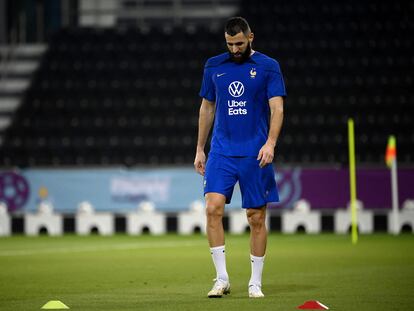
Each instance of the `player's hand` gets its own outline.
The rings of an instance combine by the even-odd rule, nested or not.
[[[203,176],[204,176],[205,172],[205,167],[206,157],[204,151],[197,151],[195,158],[194,165],[196,172]]]
[[[268,164],[272,163],[274,156],[274,145],[273,145],[270,143],[265,143],[267,144],[263,145],[259,152],[257,159],[258,160],[260,160],[259,166],[262,168]]]

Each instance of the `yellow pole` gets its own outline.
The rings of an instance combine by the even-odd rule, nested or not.
[[[354,124],[353,119],[348,119],[348,131],[349,153],[349,164],[350,182],[351,212],[352,234],[352,244],[356,244],[358,240],[357,221],[356,198],[356,180],[355,157],[354,128]]]

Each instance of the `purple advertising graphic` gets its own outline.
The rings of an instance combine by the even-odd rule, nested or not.
[[[304,199],[310,202],[312,208],[322,209],[337,208],[345,208],[350,200],[349,181],[349,174],[348,169],[304,169],[297,168],[290,170],[281,170],[277,171],[277,184],[279,189],[280,199],[280,203],[270,206],[273,208],[278,208],[282,207],[289,208],[299,199]],[[391,182],[390,171],[386,169],[358,169],[356,174],[357,188],[357,197],[363,204],[367,208],[383,209],[391,207]],[[414,199],[414,169],[402,169],[398,171],[399,201],[400,207],[406,199]]]
[[[301,169],[298,168],[290,170],[281,170],[276,173],[276,179],[279,195],[280,202],[274,207],[280,206],[287,207],[291,207],[295,202],[301,198],[302,188],[300,177],[301,175]]]
[[[136,209],[139,203],[144,200],[149,200],[153,202],[158,210],[176,212],[188,209],[194,201],[203,201],[202,178],[194,172],[193,168],[180,168],[138,169],[132,170],[103,168],[99,169],[38,170],[30,169],[19,172],[8,171],[0,172],[0,201],[7,205],[9,212],[33,211],[37,209],[39,201],[39,192],[46,191],[49,200],[54,203],[54,207],[57,211],[70,213],[75,212],[80,202],[87,201],[91,203],[96,210],[124,212]],[[280,202],[276,204],[272,204],[269,208],[291,208],[298,200],[303,199],[308,200],[312,209],[327,209],[346,208],[350,197],[348,168],[307,168],[293,167],[276,170],[276,180],[279,192]],[[357,198],[362,202],[364,207],[370,209],[391,209],[391,184],[390,169],[377,169],[359,168],[356,175],[357,191]],[[398,172],[399,207],[408,199],[414,200],[414,168],[400,168]],[[240,208],[241,204],[240,191],[235,191],[231,204],[227,208]]]
[[[0,202],[4,202],[7,206],[10,212],[15,211],[23,207],[28,199],[30,191],[28,182],[24,177],[14,172],[4,172],[0,174]]]

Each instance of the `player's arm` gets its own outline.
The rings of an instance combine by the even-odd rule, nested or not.
[[[197,143],[196,154],[194,164],[194,166],[197,172],[198,173],[204,176],[205,172],[205,166],[206,158],[204,150],[207,139],[214,120],[215,110],[215,103],[203,98],[202,101],[199,114],[198,138]]]
[[[263,167],[268,164],[273,162],[274,155],[274,151],[280,131],[282,126],[283,120],[283,97],[279,96],[269,98],[270,116],[270,126],[267,140],[260,150],[257,159],[260,160],[259,167]]]

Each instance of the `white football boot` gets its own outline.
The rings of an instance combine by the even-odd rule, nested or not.
[[[211,298],[220,298],[224,295],[230,294],[230,284],[228,281],[224,281],[219,279],[214,279],[215,282],[212,289],[208,292],[208,297]]]
[[[264,296],[263,292],[261,290],[261,285],[250,284],[248,289],[249,297],[250,298],[263,298]]]

